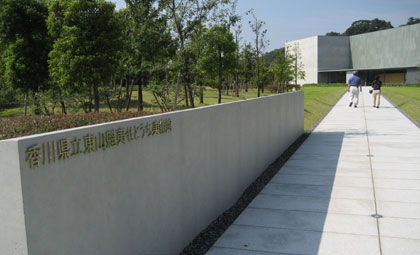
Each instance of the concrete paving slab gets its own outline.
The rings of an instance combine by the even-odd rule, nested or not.
[[[260,194],[250,203],[249,207],[253,208],[274,209],[294,210],[303,211],[324,212],[339,213],[361,215],[370,215],[375,213],[375,205],[373,201],[365,200],[339,199],[333,199],[314,197],[286,196],[271,195],[265,194]]]
[[[264,252],[248,250],[241,249],[221,248],[217,247],[213,247],[205,254],[210,255],[294,255],[292,254],[281,253],[273,252]]]
[[[400,161],[396,161],[396,159],[389,155],[387,160],[379,160],[375,158],[372,158],[372,165],[373,169],[377,170],[381,170],[402,171],[414,171],[419,172],[420,170],[420,165],[418,164],[408,162]],[[405,162],[402,165],[401,162]]]
[[[273,183],[283,183],[298,184],[319,185],[326,185],[331,186],[334,182],[334,176],[330,176],[308,175],[299,175],[281,174],[281,173],[274,176],[271,181]]]
[[[278,174],[283,174],[306,175],[310,175],[333,176],[357,177],[371,178],[371,174],[370,169],[365,169],[355,168],[351,169],[342,167],[336,169],[330,168],[323,169],[321,168],[316,169],[312,168],[292,166],[286,166],[288,167],[283,167],[279,172]]]
[[[397,202],[381,201],[377,201],[378,211],[378,213],[386,217],[409,218],[416,219],[420,219],[420,204],[408,203]]]
[[[382,170],[375,170],[374,168],[373,173],[373,174],[375,178],[388,179],[396,179],[415,180],[420,180],[420,171],[402,171]]]
[[[328,233],[310,231],[290,230],[233,225],[224,233],[226,234],[215,243],[215,247],[247,249],[256,251],[271,252],[283,251],[284,253],[299,254],[379,254],[378,243],[378,238],[374,236],[355,235]]]
[[[310,175],[304,175],[286,174],[281,172],[272,178],[272,183],[286,183],[297,184],[320,185],[333,185],[347,187],[368,187],[372,188],[373,186],[371,178],[350,177],[334,176]]]
[[[368,235],[378,236],[376,220],[370,216],[366,216],[325,213],[282,210],[247,208],[233,224],[240,225],[244,225],[262,227],[278,228],[283,229],[289,229],[338,233]]]
[[[375,187],[379,188],[398,189],[405,189],[420,190],[420,180],[415,180],[395,179],[386,179],[376,178],[375,181]]]
[[[420,205],[420,191],[416,190],[402,190],[388,189],[376,188],[375,191],[376,195],[376,199],[379,201],[399,202],[408,203],[419,203]]]
[[[397,254],[412,255],[418,255],[420,250],[420,240],[404,239],[400,238],[382,237],[381,240],[382,254],[385,255],[393,255]]]
[[[381,236],[412,239],[420,239],[420,219],[409,219],[399,218],[385,217],[378,220]]]
[[[348,187],[340,187],[336,186],[332,187],[331,186],[315,185],[289,184],[281,184],[269,183],[263,190],[261,194],[281,195],[298,196],[320,197],[329,198],[338,198],[360,200],[374,200],[374,196],[372,188]]]

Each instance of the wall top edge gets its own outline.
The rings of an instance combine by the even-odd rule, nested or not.
[[[399,67],[381,67],[365,68],[361,68],[343,69],[334,69],[318,70],[318,73],[333,72],[353,71],[362,71],[381,70],[397,70],[402,69],[417,68],[417,66],[403,66]]]
[[[228,102],[220,104],[204,106],[196,108],[190,109],[179,110],[172,112],[161,113],[133,118],[114,121],[96,124],[77,127],[73,128],[54,131],[43,133],[13,138],[8,139],[0,140],[0,143],[11,142],[18,142],[24,140],[43,137],[45,136],[65,134],[70,132],[84,130],[84,129],[99,128],[109,125],[116,125],[140,120],[144,120],[160,118],[169,118],[175,114],[179,114],[194,111],[206,110],[212,108],[221,107],[225,107],[229,105],[236,104],[241,104],[252,101],[263,100],[268,98],[285,96],[289,94],[304,92],[300,91],[290,92],[281,94],[277,94],[265,96],[258,98],[253,98],[236,101],[232,102]]]
[[[356,35],[348,36],[336,36],[318,35],[312,36],[294,40],[290,41],[287,41],[286,44],[287,44],[300,41],[302,40],[315,38],[322,37],[326,37],[349,38],[362,37],[364,36],[376,33],[386,33],[390,31],[401,30],[408,29],[412,29],[416,26],[419,26],[419,30],[420,28],[420,23],[417,24],[409,25],[382,30],[371,32]]]

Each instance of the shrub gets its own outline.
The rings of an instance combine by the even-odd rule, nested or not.
[[[71,128],[108,122],[113,121],[148,115],[150,113],[144,112],[131,112],[111,113],[102,112],[98,113],[79,114],[65,115],[41,116],[19,117],[0,118],[0,140],[42,133]]]

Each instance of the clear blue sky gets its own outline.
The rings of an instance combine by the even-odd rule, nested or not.
[[[406,23],[409,17],[420,18],[420,0],[355,0],[351,1],[333,0],[238,0],[237,13],[242,16],[243,30],[242,37],[243,41],[250,42],[254,39],[248,23],[249,17],[243,14],[253,7],[256,17],[266,22],[265,28],[268,30],[266,38],[270,41],[266,51],[276,49],[284,46],[285,42],[317,35],[322,35],[331,31],[343,33],[355,20],[366,19],[370,20],[377,18],[391,22],[394,28]],[[126,7],[124,0],[115,0],[118,9]]]

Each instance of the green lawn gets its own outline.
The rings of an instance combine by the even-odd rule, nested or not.
[[[382,91],[383,95],[389,99],[401,109],[409,115],[420,124],[420,87],[406,87],[402,86],[400,87],[382,87]]]
[[[327,111],[331,108],[346,91],[346,87],[319,87],[313,86],[307,87],[303,86],[303,90],[305,91],[305,102],[304,106],[305,112],[304,128],[305,132],[312,128],[315,123],[322,118]]]
[[[0,117],[11,117],[22,116],[24,115],[24,111],[23,107],[17,107],[15,108],[7,109],[3,111],[0,111]]]
[[[200,102],[200,98],[195,96],[194,100],[195,106],[198,107],[204,106],[213,105],[218,103],[218,89],[208,88],[204,92],[204,101],[202,105]],[[255,98],[257,97],[257,89],[249,89],[248,92],[244,92],[240,91],[239,93],[239,97],[231,97],[231,91],[229,91],[229,96],[222,92],[222,103],[237,101],[246,99]],[[160,108],[155,102],[153,95],[148,91],[144,91],[143,94],[144,106],[144,110],[149,112],[156,113],[160,113]],[[177,107],[178,110],[185,109],[185,101],[182,101]],[[272,95],[275,94],[266,89],[264,94],[260,95],[264,96]],[[137,92],[133,92],[132,99],[135,103],[137,99]],[[135,104],[131,110],[136,111]],[[180,93],[184,93],[183,89]]]
[[[305,94],[305,113],[304,128],[307,132],[343,94],[345,91],[345,87],[321,87],[311,86],[309,87],[303,87]],[[218,98],[218,90],[209,88],[205,90],[204,104],[200,104],[198,96],[195,99],[196,108],[197,107],[217,104]],[[143,94],[144,102],[144,110],[151,113],[160,113],[160,109],[155,102],[151,93],[145,90]],[[240,92],[240,97],[233,97],[230,95],[222,95],[222,103],[248,99],[257,97],[257,89],[249,89],[248,93]],[[16,108],[8,109],[0,113],[0,117],[23,116],[23,107],[18,107]],[[132,98],[131,111],[136,111],[137,92],[133,92]],[[178,110],[185,108],[185,101],[178,105]],[[103,104],[100,110],[106,112],[110,110]],[[272,95],[272,93],[267,89],[262,96]]]
[[[346,87],[327,87],[325,86],[321,87],[311,86],[305,87],[304,85],[303,89],[305,92],[305,111],[304,130],[307,131],[329,110],[344,93],[346,91]],[[204,93],[204,104],[199,103],[199,97],[195,97],[195,105],[198,107],[217,104],[218,100],[218,89],[207,88]],[[248,99],[257,97],[257,89],[249,89],[247,93],[243,92],[239,92],[240,97],[233,97],[229,95],[222,94],[222,103]],[[154,113],[160,113],[160,109],[154,101],[152,94],[148,91],[144,91],[143,95],[145,108],[143,110]],[[273,95],[267,88],[262,96]],[[185,109],[185,102],[183,101],[178,107],[177,109]],[[134,103],[137,99],[137,93],[133,93],[133,98]],[[135,112],[135,107],[131,109]],[[103,110],[106,110],[105,106]]]

